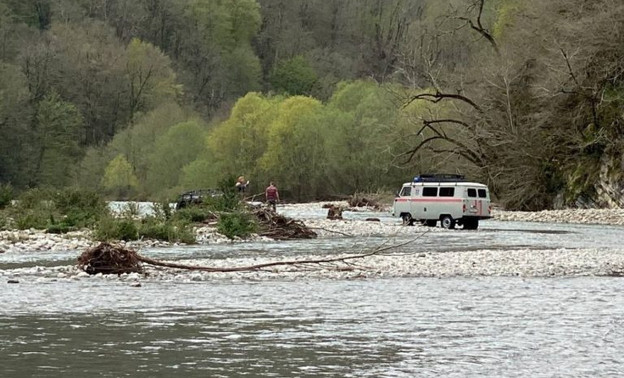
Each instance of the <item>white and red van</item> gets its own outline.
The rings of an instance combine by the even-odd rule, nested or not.
[[[443,228],[452,229],[457,225],[473,230],[478,228],[479,220],[491,218],[490,194],[487,186],[483,184],[465,181],[462,175],[434,174],[416,176],[412,182],[404,183],[394,200],[392,216],[401,217],[405,225],[412,225],[414,221],[419,221],[425,225],[433,227],[440,221]]]

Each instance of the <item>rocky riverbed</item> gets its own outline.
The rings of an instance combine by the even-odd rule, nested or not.
[[[378,277],[396,277],[511,276],[534,277],[597,275],[608,276],[624,275],[624,246],[606,248],[531,248],[495,246],[442,252],[423,249],[413,250],[408,246],[345,263],[317,264],[277,267],[260,271],[231,273],[212,273],[148,267],[149,276],[130,275],[103,277],[98,278],[126,281],[157,280],[188,282],[219,279],[242,280],[324,278],[350,279]],[[319,239],[357,241],[367,237],[385,240],[390,244],[426,237],[426,233],[434,233],[443,238],[446,233],[464,232],[468,235],[479,235],[479,231],[455,231],[419,226],[409,227],[401,225],[400,221],[389,217],[387,212],[372,213],[362,209],[352,212],[344,212],[344,220],[327,220],[320,216],[322,203],[285,205],[277,210],[301,219],[318,234]],[[88,231],[58,235],[48,234],[34,230],[0,232],[0,252],[8,254],[26,254],[39,251],[76,251],[76,256],[87,248],[96,245]],[[493,218],[500,221],[624,225],[624,209],[609,210],[567,210],[535,212],[515,212],[495,211]],[[88,277],[72,265],[49,267],[39,266],[0,270],[0,275],[9,280],[23,281],[74,280]],[[253,257],[238,258],[185,260],[185,264],[236,266],[246,266],[260,263],[293,259],[288,257],[258,255]],[[247,240],[230,240],[217,233],[213,227],[201,227],[196,229],[198,244],[207,245],[241,243],[277,243],[257,236]],[[180,248],[185,247],[162,242],[144,241],[125,243],[126,247],[137,249]],[[296,259],[314,259],[324,256],[311,253]],[[354,250],[353,253],[369,252],[375,248],[370,245],[364,250]],[[366,220],[371,214],[379,218]]]

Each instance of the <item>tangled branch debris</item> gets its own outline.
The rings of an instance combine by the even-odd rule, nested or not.
[[[132,250],[106,243],[102,243],[96,247],[88,249],[78,259],[79,268],[90,274],[117,274],[137,272],[142,273],[140,262],[151,265],[179,269],[212,272],[232,272],[255,271],[270,267],[283,266],[299,266],[313,264],[340,263],[349,264],[350,260],[360,259],[371,256],[384,254],[383,252],[397,248],[413,242],[425,234],[423,234],[415,239],[394,245],[386,246],[381,246],[370,252],[360,254],[316,259],[280,261],[237,267],[211,267],[164,262],[143,256]]]
[[[354,207],[370,207],[375,209],[376,210],[380,210],[384,207],[383,206],[379,204],[377,200],[368,198],[362,197],[357,193],[356,193],[348,200],[349,206]]]
[[[253,211],[254,214],[260,222],[261,228],[259,235],[269,237],[276,240],[299,239],[307,239],[316,238],[317,234],[309,228],[302,222],[280,215],[267,208],[258,208]]]
[[[78,267],[87,273],[92,275],[100,273],[105,274],[142,273],[142,269],[139,257],[135,251],[106,243],[102,243],[97,246],[88,249],[78,257]]]

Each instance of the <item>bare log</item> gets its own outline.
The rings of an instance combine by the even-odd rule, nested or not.
[[[231,272],[257,271],[265,268],[281,266],[297,266],[315,264],[321,264],[341,262],[346,264],[350,261],[376,255],[380,255],[387,251],[412,243],[424,235],[424,233],[416,238],[399,244],[379,247],[370,252],[353,255],[315,259],[278,261],[252,265],[235,267],[213,267],[181,264],[156,260],[140,255],[136,251],[107,243],[102,243],[96,247],[88,249],[78,259],[79,268],[90,274],[117,274],[137,272],[142,274],[143,270],[139,262],[155,266],[179,269],[219,273]]]

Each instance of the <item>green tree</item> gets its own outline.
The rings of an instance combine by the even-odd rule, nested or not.
[[[333,125],[335,136],[327,139],[328,148],[334,172],[329,177],[339,177],[340,193],[350,193],[384,187],[390,178],[388,174],[392,167],[393,157],[388,146],[397,143],[393,139],[398,110],[393,101],[389,88],[382,87],[372,82],[358,81],[350,83],[341,83],[328,104],[328,108],[335,114],[332,121],[325,121]]]
[[[256,180],[266,181],[257,163],[267,150],[268,127],[277,117],[279,103],[283,98],[276,98],[268,99],[258,93],[250,93],[237,101],[228,119],[216,127],[210,134],[208,140],[208,145],[210,160],[214,159],[215,165],[224,174],[236,176],[243,174]]]
[[[33,79],[42,78],[47,79],[40,85],[42,94],[35,97],[41,98],[50,91],[51,86],[63,99],[71,102],[79,108],[84,120],[84,140],[87,146],[107,143],[117,132],[125,127],[131,118],[131,104],[128,80],[125,74],[127,58],[124,46],[117,40],[113,29],[101,22],[96,21],[88,24],[53,24],[50,33],[54,42],[47,44],[41,43],[40,49],[52,56],[46,66],[41,58],[33,62],[41,61],[39,69],[32,74]],[[23,67],[31,67],[33,63],[25,62]],[[49,82],[51,78],[56,78],[54,83]]]
[[[130,105],[129,106],[131,117],[134,117],[135,112],[149,110],[166,101],[175,100],[176,96],[181,93],[181,86],[177,84],[175,74],[171,67],[171,63],[168,57],[162,53],[159,49],[148,43],[135,38],[129,44],[126,50],[127,54],[127,58],[126,71]]]
[[[60,188],[70,183],[71,175],[83,153],[81,140],[83,136],[82,131],[82,117],[75,105],[62,101],[58,95],[54,93],[47,96],[38,104],[37,117],[38,130],[36,162],[35,170],[39,185]]]
[[[167,132],[157,138],[155,142],[154,150],[149,157],[149,164],[147,172],[147,190],[151,193],[163,195],[168,195],[179,190],[180,178],[182,177],[183,169],[186,165],[196,160],[204,148],[205,144],[204,140],[206,135],[205,129],[197,122],[193,121],[189,121],[172,126]]]
[[[18,66],[0,62],[0,183],[11,183],[18,188],[24,185],[29,181],[28,173],[23,169],[30,155],[30,139],[33,135],[28,124],[31,114],[30,98],[26,78]]]
[[[303,56],[300,55],[283,62],[276,67],[270,79],[273,88],[279,92],[284,92],[291,95],[310,95],[312,92],[318,80],[317,75],[315,71]]]
[[[301,96],[296,96],[287,99],[280,104],[278,116],[269,128],[267,150],[261,159],[260,163],[267,175],[277,182],[286,194],[291,194],[295,200],[313,199],[326,192],[326,186],[323,181],[326,172],[327,158],[324,136],[326,126],[323,122],[323,106],[318,100]]]
[[[121,199],[127,199],[134,193],[138,186],[138,181],[133,172],[133,168],[123,155],[119,154],[112,160],[110,162],[106,168],[102,180],[102,185],[114,198]]]

